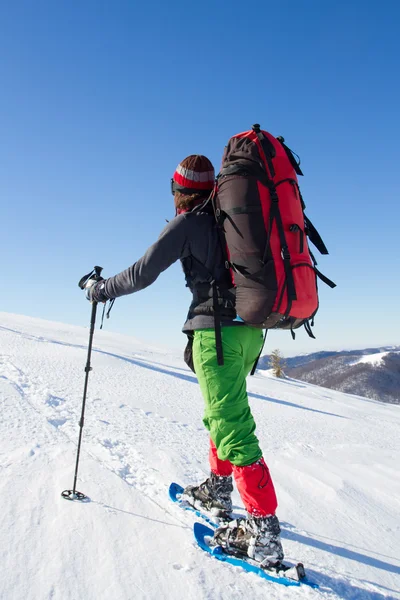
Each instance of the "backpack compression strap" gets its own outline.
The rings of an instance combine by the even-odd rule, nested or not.
[[[285,142],[284,138],[282,136],[278,136],[276,139],[278,140],[284,149],[291,164],[293,168],[298,175],[303,176],[303,173],[300,167],[300,159],[298,155],[297,154],[295,155],[299,158],[298,163],[294,157],[295,153],[283,142]]]
[[[269,172],[271,179],[275,176],[275,171],[272,160],[276,155],[275,148],[269,139],[265,137],[261,129],[259,124],[254,124],[252,129],[256,134],[263,152],[266,164],[267,164]]]
[[[329,254],[329,253],[320,235],[308,217],[304,213],[304,218],[307,234],[310,240],[315,246],[321,254],[325,255]]]

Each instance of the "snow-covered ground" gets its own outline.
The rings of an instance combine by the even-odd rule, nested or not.
[[[368,600],[400,597],[400,515],[399,442],[400,408],[290,380],[277,380],[259,375],[249,379],[251,405],[257,421],[257,431],[277,488],[286,559],[303,561],[310,576],[321,588],[285,588],[218,562],[198,549],[192,539],[193,517],[169,501],[167,491],[172,480],[185,484],[199,481],[207,475],[208,437],[202,426],[202,401],[196,380],[178,355],[105,331],[96,330],[77,489],[88,495],[92,501],[86,504],[62,500],[60,493],[73,484],[88,337],[88,330],[0,312],[0,471],[1,475],[0,548],[0,600],[64,600],[219,599],[338,598]],[[236,493],[233,503],[242,506]]]
[[[390,353],[388,352],[380,352],[378,353],[370,354],[362,356],[362,357],[352,364],[366,363],[371,364],[375,366],[379,366],[382,362],[385,357]],[[398,355],[398,352],[394,352],[397,353]]]

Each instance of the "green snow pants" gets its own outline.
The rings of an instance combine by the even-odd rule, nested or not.
[[[219,460],[228,460],[235,466],[245,466],[254,463],[263,456],[255,432],[256,425],[250,410],[246,388],[246,380],[262,347],[263,337],[262,330],[244,325],[222,327],[222,338],[224,365],[217,365],[215,329],[203,329],[194,331],[193,352],[194,367],[205,402],[204,426],[209,430],[211,439],[215,443]]]

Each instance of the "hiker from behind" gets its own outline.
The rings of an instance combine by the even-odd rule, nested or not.
[[[228,520],[232,510],[232,474],[247,512],[247,518],[230,521],[215,531],[213,543],[222,546],[225,552],[236,555],[250,557],[266,567],[278,564],[283,558],[279,522],[276,516],[277,501],[273,483],[255,433],[255,423],[249,405],[246,389],[246,379],[261,351],[263,338],[261,329],[248,326],[237,316],[235,308],[235,291],[229,270],[225,265],[224,252],[216,224],[212,202],[206,202],[214,187],[215,173],[211,162],[203,155],[190,155],[177,166],[171,182],[177,216],[166,225],[158,239],[137,262],[117,275],[98,282],[90,280],[85,293],[91,302],[102,302],[139,291],[153,284],[160,274],[179,259],[182,264],[187,284],[193,295],[183,330],[189,338],[184,357],[196,373],[205,403],[204,424],[210,435],[209,459],[211,475],[201,484],[188,486],[183,494],[192,505]]]

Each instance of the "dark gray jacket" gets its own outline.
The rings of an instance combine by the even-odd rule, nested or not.
[[[205,209],[183,214],[176,217],[165,227],[156,243],[152,245],[140,259],[130,267],[96,287],[93,299],[99,301],[114,298],[140,291],[153,283],[161,273],[179,259],[182,263],[187,285],[194,295],[183,330],[187,332],[197,329],[214,327],[214,318],[215,296],[213,299],[213,282],[217,283],[219,311],[222,325],[240,324],[237,321],[233,322],[236,317],[235,302],[235,293],[228,270],[226,269],[221,245],[213,216]]]

